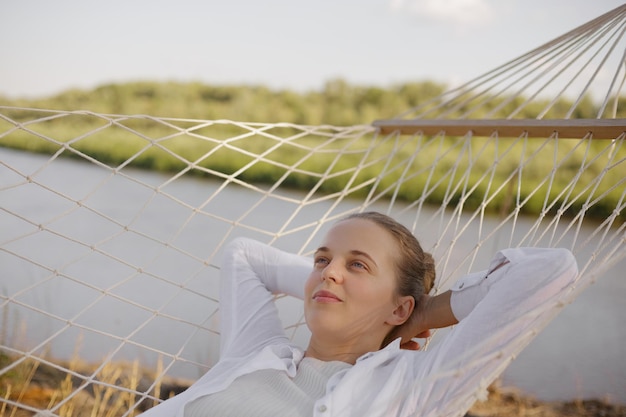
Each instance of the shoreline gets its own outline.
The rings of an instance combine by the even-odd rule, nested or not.
[[[85,363],[78,358],[67,362],[36,358],[12,357],[0,351],[0,368],[6,371],[0,375],[0,414],[20,417],[34,416],[37,410],[54,410],[55,415],[62,417],[89,415],[121,416],[130,409],[134,410],[129,416],[138,415],[156,404],[155,398],[166,399],[187,389],[194,381],[166,376],[156,379],[162,369],[159,365],[156,370],[141,368],[138,362],[120,362],[99,364]],[[519,417],[531,416],[540,417],[626,417],[626,404],[615,404],[599,399],[583,399],[568,401],[540,401],[513,388],[503,388],[496,382],[489,387],[488,400],[474,403],[465,417],[494,417],[498,416]]]

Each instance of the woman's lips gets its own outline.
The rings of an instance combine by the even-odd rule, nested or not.
[[[313,297],[312,297],[315,301],[323,303],[332,303],[341,302],[342,300],[337,296],[331,292],[325,290],[321,290],[315,293],[314,293]]]

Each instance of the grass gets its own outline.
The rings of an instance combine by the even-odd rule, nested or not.
[[[4,372],[0,375],[0,417],[19,417],[34,416],[38,410],[50,410],[60,417],[133,417],[156,403],[148,398],[141,402],[142,382],[147,379],[153,381],[162,368],[158,366],[154,374],[140,368],[138,361],[130,363],[107,363],[95,366],[84,363],[75,357],[68,363],[58,361],[51,365],[46,361],[30,358],[11,357],[5,354],[0,354],[0,368],[4,368]],[[149,393],[159,399],[161,394],[174,395],[165,390],[159,378]]]
[[[162,371],[160,366],[153,372],[141,368],[137,361],[130,363],[107,363],[103,365],[86,364],[74,357],[69,363],[57,362],[53,366],[33,358],[19,358],[0,353],[0,368],[5,370],[0,376],[0,417],[31,417],[41,410],[50,410],[59,417],[134,417],[156,404],[151,399],[140,403],[141,395],[146,385],[145,379],[151,384]],[[469,410],[468,417],[495,417],[499,416],[516,417],[621,417],[626,416],[626,405],[619,405],[600,400],[579,400],[563,402],[543,402],[524,395],[515,390],[500,388],[497,383],[490,386],[488,401],[478,402]],[[158,380],[150,394],[156,398],[167,398],[187,388],[189,383],[170,380],[166,377]],[[95,374],[94,380],[85,386],[84,380]],[[83,380],[77,375],[85,375]]]

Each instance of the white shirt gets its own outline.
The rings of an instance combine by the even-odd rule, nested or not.
[[[316,417],[385,416],[461,416],[466,412],[510,362],[548,323],[560,309],[578,273],[575,259],[567,249],[516,248],[499,251],[491,262],[489,269],[462,277],[452,288],[451,307],[459,322],[441,341],[428,350],[414,351],[400,349],[399,338],[381,350],[362,355],[352,367],[337,372],[328,382],[325,395],[316,401],[311,414]],[[142,417],[183,417],[185,405],[198,398],[224,390],[238,377],[258,370],[275,369],[293,377],[304,354],[303,350],[290,342],[284,331],[271,294],[284,293],[303,299],[304,283],[314,265],[311,259],[288,253],[249,239],[240,238],[233,241],[225,248],[220,297],[221,321],[221,358],[203,377],[184,392],[145,412]],[[490,273],[498,265],[507,260],[507,264]]]

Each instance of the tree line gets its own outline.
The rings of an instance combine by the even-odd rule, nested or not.
[[[307,125],[327,124],[341,126],[368,124],[377,119],[392,118],[410,109],[421,105],[447,90],[446,85],[428,81],[398,84],[388,87],[353,85],[341,79],[327,81],[319,90],[300,92],[289,90],[275,90],[262,86],[209,85],[198,82],[132,82],[103,85],[90,90],[71,89],[49,97],[37,99],[0,99],[0,103],[10,106],[65,110],[89,110],[99,113],[132,115],[143,114],[160,117],[203,119],[225,119],[241,121],[270,123],[283,122]],[[599,108],[590,98],[586,97],[578,105],[572,118],[595,118]],[[525,107],[516,117],[523,118],[535,118],[547,103],[548,99],[538,100]],[[571,106],[572,100],[561,99],[554,104],[548,117],[563,117],[563,112]],[[510,103],[498,109],[492,117],[506,117],[511,109],[523,101],[524,97],[516,97]],[[618,107],[621,117],[626,117],[626,99],[622,99]],[[499,101],[492,101],[491,107],[497,106]],[[484,111],[490,110],[488,105]]]

